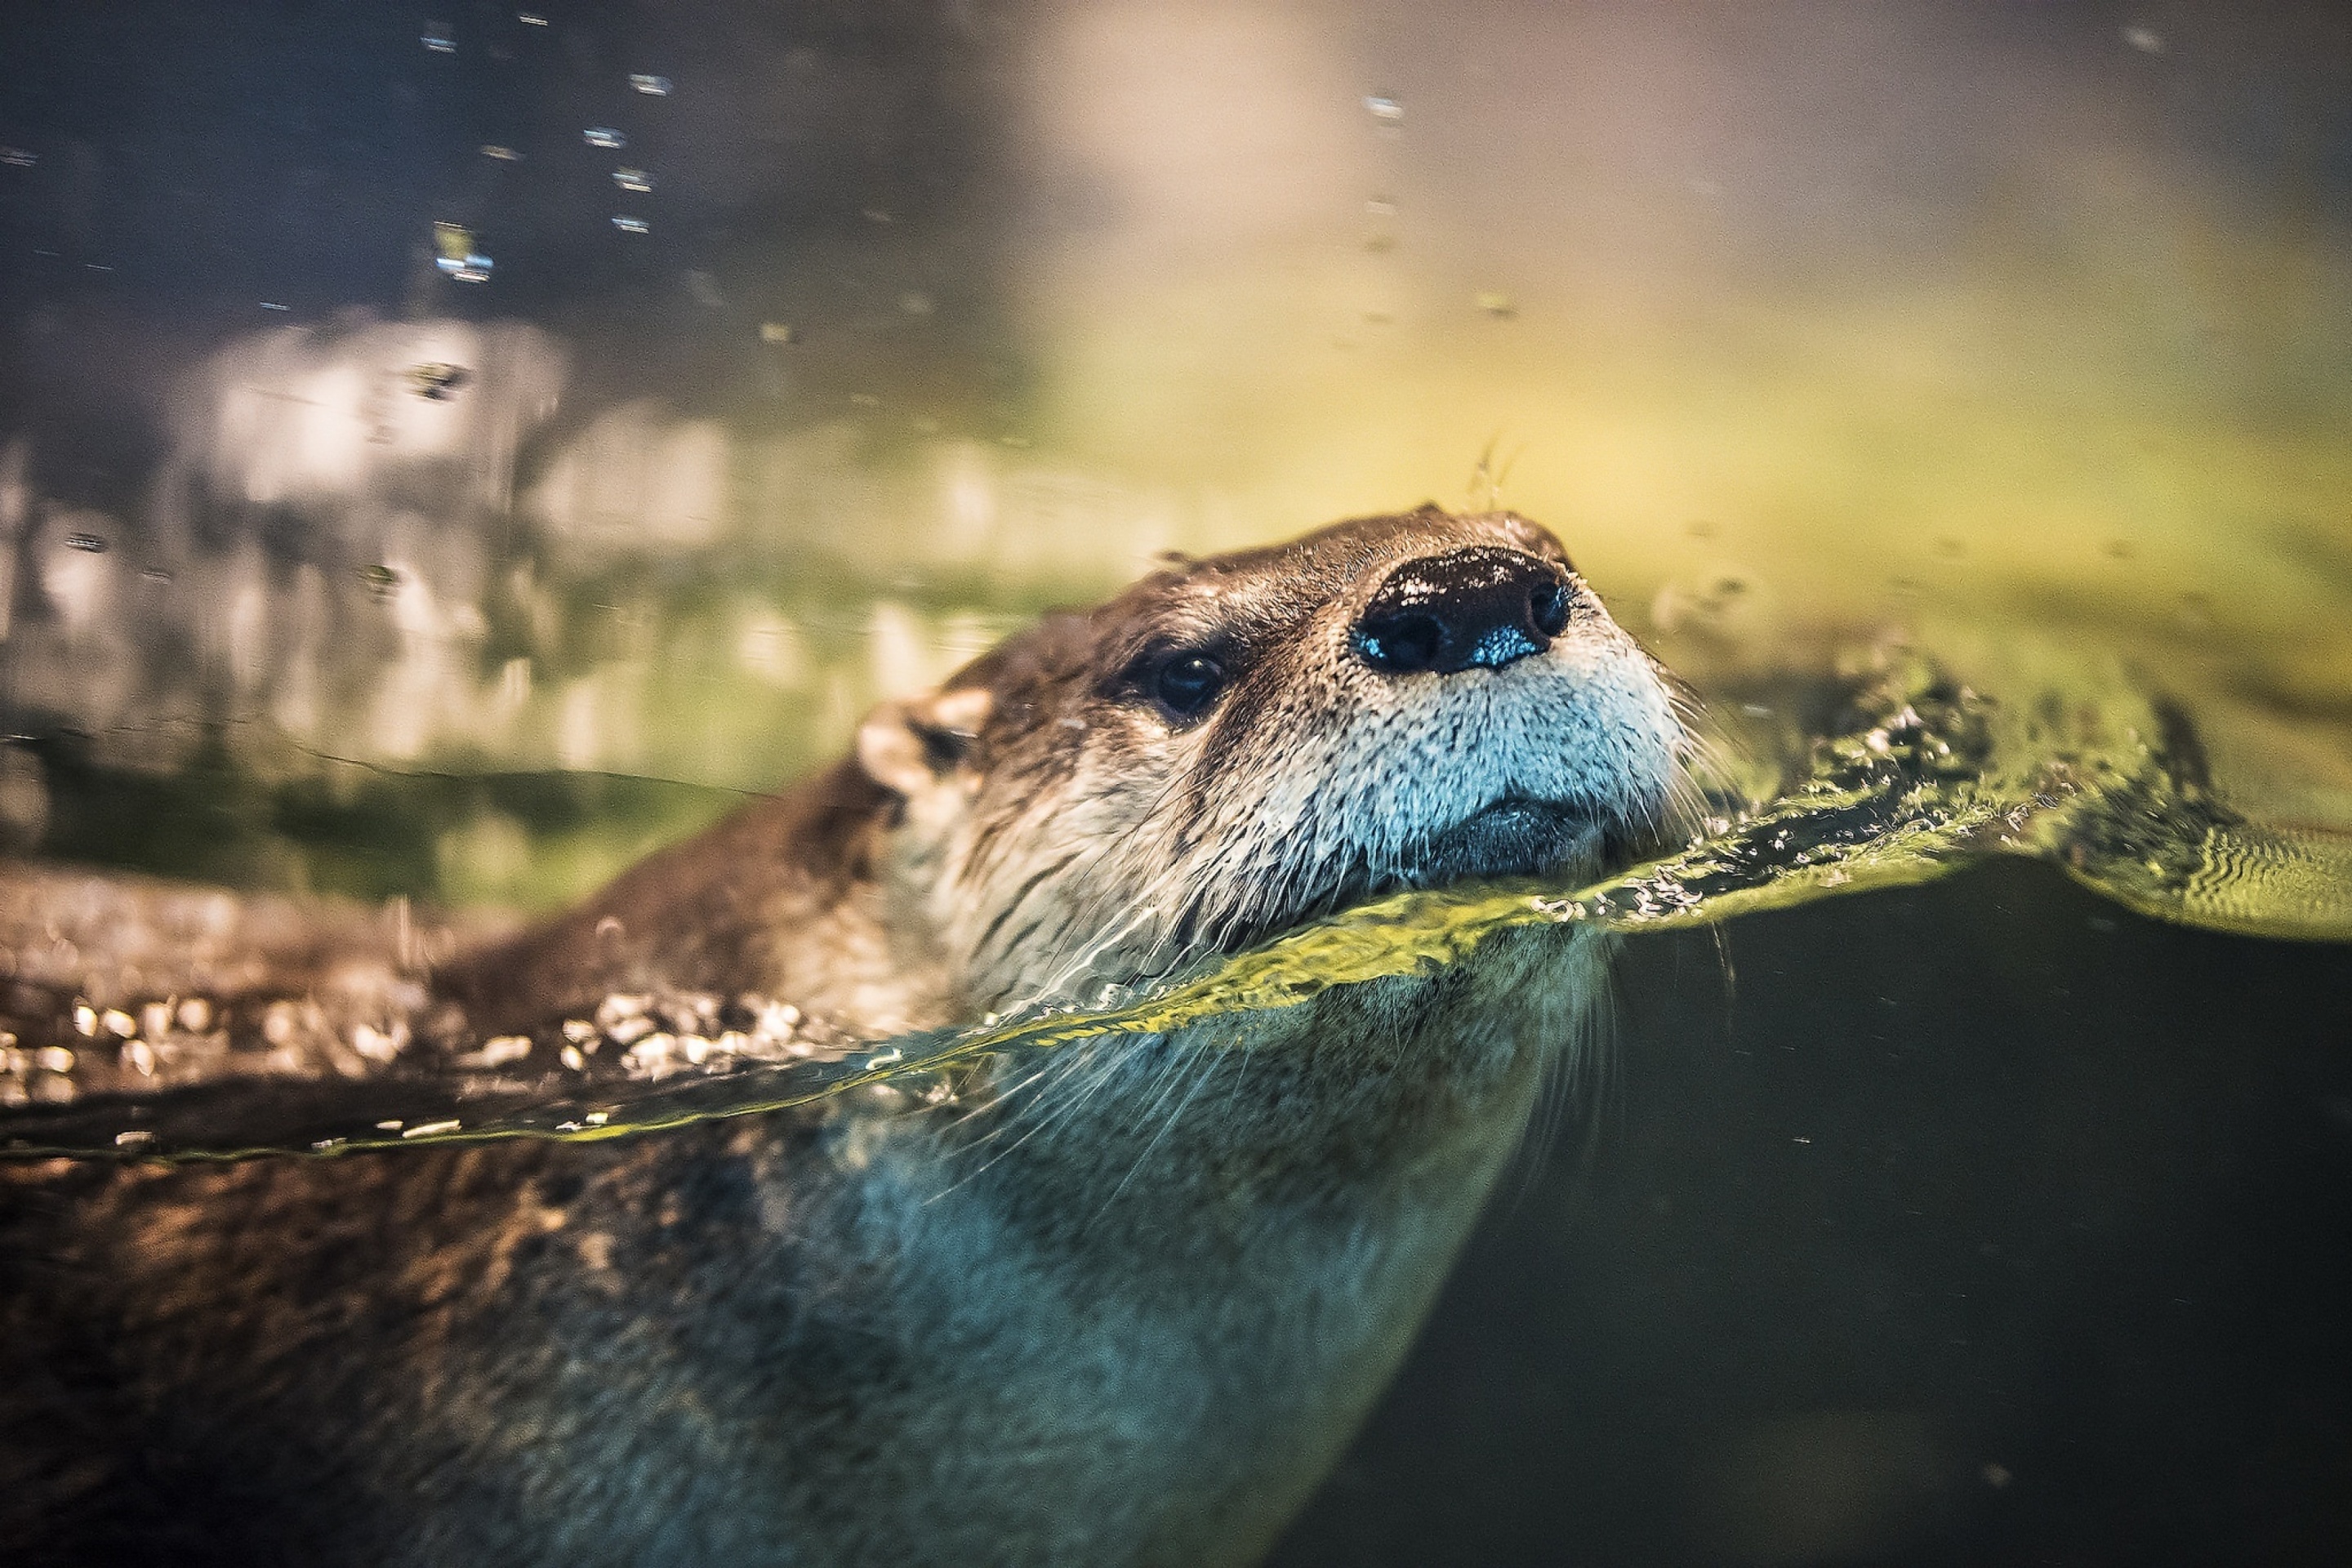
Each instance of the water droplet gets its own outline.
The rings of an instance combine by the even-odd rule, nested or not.
[[[1367,111],[1377,121],[1384,124],[1397,124],[1402,122],[1405,113],[1403,105],[1393,96],[1374,94],[1366,96],[1362,101]]]
[[[624,166],[614,169],[612,176],[615,185],[624,190],[637,193],[648,192],[653,188],[654,179],[650,173],[643,169]]]
[[[519,22],[524,25],[535,26],[549,26],[548,18],[541,14],[526,11],[518,11],[517,16]]]
[[[665,97],[672,91],[672,81],[665,76],[642,73],[632,73],[629,77],[629,84],[634,90],[643,95]]]
[[[28,168],[35,166],[37,162],[37,155],[29,150],[12,145],[0,145],[0,166]]]
[[[388,601],[396,594],[401,583],[401,574],[397,568],[383,563],[374,563],[359,569],[359,575],[374,597],[381,601]]]
[[[289,304],[275,301],[265,300],[260,302],[260,308],[266,310],[277,312],[286,312],[290,311],[291,308]]]
[[[2131,47],[2144,53],[2157,54],[2163,53],[2166,46],[2164,37],[2154,29],[2144,25],[2135,24],[2125,26],[2122,30],[2122,37]]]
[[[439,1121],[425,1122],[402,1130],[400,1135],[404,1140],[457,1131],[461,1125],[459,1119],[446,1119]]]
[[[480,152],[483,156],[498,161],[508,162],[520,161],[522,154],[515,149],[505,144],[488,143],[481,145]]]
[[[776,321],[763,321],[760,328],[760,339],[765,343],[780,345],[790,344],[796,341],[796,330],[791,323]]]
[[[152,1144],[155,1136],[152,1131],[142,1130],[128,1130],[116,1134],[114,1142],[118,1148],[136,1148]]]
[[[70,550],[88,553],[103,553],[110,548],[105,539],[94,533],[77,531],[68,534],[64,542]]]
[[[616,150],[627,146],[627,139],[625,133],[617,129],[599,126],[588,128],[583,132],[584,139],[589,145],[604,150]]]
[[[455,54],[457,47],[452,30],[447,23],[443,21],[427,21],[421,41],[429,51],[446,54]]]
[[[625,233],[641,235],[649,233],[649,224],[644,219],[630,216],[616,215],[611,219],[614,228]]]
[[[492,259],[478,249],[475,236],[465,226],[437,221],[434,226],[437,268],[457,281],[474,283],[488,280],[493,266]]]
[[[428,401],[447,401],[454,392],[468,384],[472,378],[470,371],[463,366],[436,362],[411,366],[406,374],[411,390],[418,396]]]
[[[1496,319],[1510,319],[1517,315],[1517,306],[1514,298],[1505,290],[1481,290],[1474,296],[1472,302],[1476,309]]]

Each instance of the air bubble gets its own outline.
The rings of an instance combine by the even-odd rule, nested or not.
[[[457,281],[473,283],[487,281],[492,270],[493,261],[477,247],[475,236],[464,226],[437,221],[434,226],[436,252],[436,265],[438,269]]]
[[[466,367],[434,361],[411,366],[406,374],[411,391],[425,400],[437,402],[448,400],[455,392],[467,384],[472,379],[471,372]]]

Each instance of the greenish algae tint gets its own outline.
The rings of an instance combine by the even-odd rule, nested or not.
[[[2189,720],[2175,708],[2122,685],[2043,690],[2005,701],[1961,682],[1912,648],[1853,649],[1842,670],[1763,681],[1715,700],[1725,720],[1700,747],[1697,829],[1687,844],[1591,886],[1479,885],[1402,893],[1345,910],[1199,972],[1145,984],[1107,985],[1085,1005],[1034,1011],[945,1034],[836,1043],[782,1064],[717,1041],[718,1028],[676,1020],[676,1058],[572,1058],[569,1068],[519,1079],[495,1042],[467,1038],[430,1060],[400,1058],[377,1074],[296,1073],[156,1094],[59,1092],[74,1071],[47,1071],[47,1102],[20,1104],[3,1123],[11,1153],[205,1160],[527,1137],[596,1140],[803,1105],[833,1095],[883,1087],[939,1100],[951,1095],[958,1065],[996,1053],[1058,1047],[1295,1005],[1328,989],[1460,963],[1499,931],[1576,921],[1632,934],[1726,921],[1828,897],[1924,882],[1991,856],[2036,857],[2127,908],[2163,920],[2295,941],[2352,941],[2352,836],[2253,820],[2215,795]],[[90,1053],[131,1047],[96,1026],[98,1008],[79,1007]],[[651,997],[622,1005],[657,1015]]]

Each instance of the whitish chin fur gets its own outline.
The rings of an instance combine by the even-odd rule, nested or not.
[[[1507,797],[1476,812],[1460,823],[1432,837],[1417,860],[1415,885],[1434,886],[1463,879],[1533,875],[1596,865],[1603,855],[1604,830],[1587,814],[1558,803]]]

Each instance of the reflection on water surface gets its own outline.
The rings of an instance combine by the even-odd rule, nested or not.
[[[1458,962],[1500,931],[1545,922],[1588,922],[1630,931],[1709,922],[1823,897],[1926,880],[1990,855],[2046,858],[2118,902],[2160,919],[2318,940],[2352,935],[2352,840],[2322,830],[2261,824],[2216,798],[2187,716],[2124,688],[2046,692],[2007,703],[1958,682],[1911,648],[1855,649],[1847,673],[1771,679],[1717,700],[1727,719],[1698,765],[1702,821],[1690,844],[1594,886],[1477,888],[1403,894],[1352,910],[1178,981],[1125,987],[948,1034],[864,1041],[813,1033],[785,998],[650,993],[611,995],[591,1016],[546,1021],[538,1037],[436,1033],[421,979],[461,941],[457,929],[419,935],[405,901],[388,910],[401,953],[364,1023],[333,1021],[310,997],[242,994],[230,973],[208,984],[200,961],[167,989],[130,958],[55,952],[60,912],[104,897],[63,877],[12,910],[15,1036],[4,1089],[19,1108],[9,1132],[20,1151],[131,1149],[142,1155],[355,1147],[523,1133],[593,1138],[713,1116],[784,1108],[865,1086],[896,1083],[935,1094],[938,1074],[961,1061],[1296,1005],[1326,989]],[[267,913],[231,936],[217,897],[175,917],[226,953],[264,945]],[[305,1089],[228,1100],[163,1093],[232,1077]],[[141,940],[197,952],[167,931]]]

